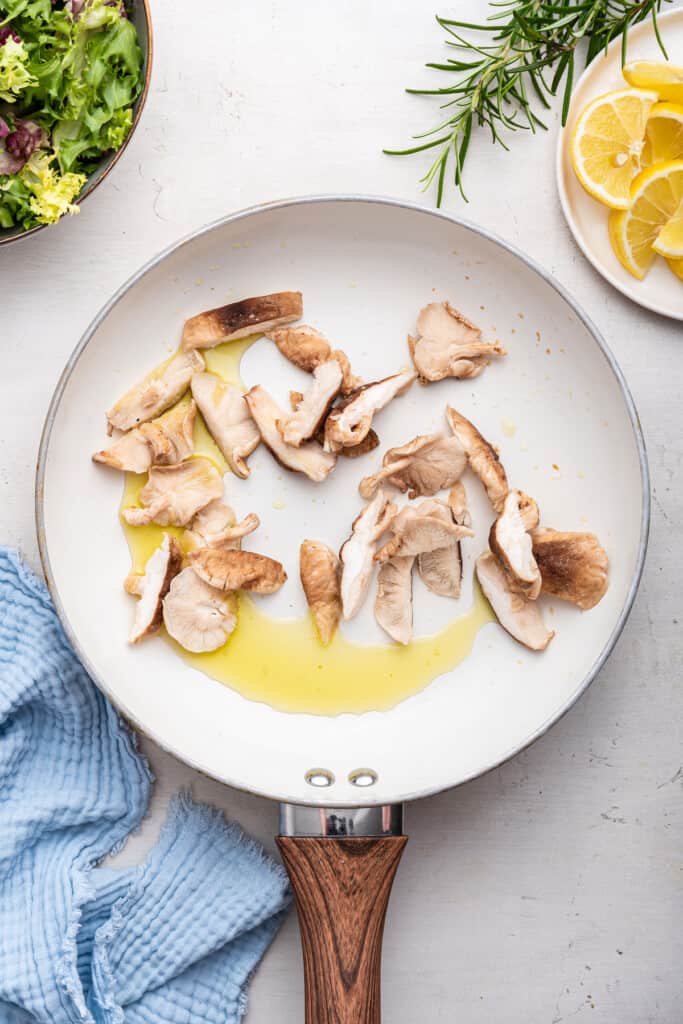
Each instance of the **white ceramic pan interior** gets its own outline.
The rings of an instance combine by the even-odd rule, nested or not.
[[[37,492],[39,539],[48,581],[69,636],[98,684],[131,722],[181,759],[228,784],[287,801],[341,806],[395,802],[439,791],[482,773],[518,751],[548,728],[585,689],[609,653],[630,609],[643,564],[650,498],[644,449],[630,397],[610,353],[590,323],[553,279],[501,242],[444,214],[379,199],[324,197],[276,204],[234,215],[173,247],[127,283],[90,326],[64,373],[51,407],[42,443]],[[444,410],[448,401],[463,411],[499,449],[511,482],[536,497],[546,526],[596,532],[609,553],[611,584],[604,600],[588,614],[557,601],[545,612],[557,635],[545,654],[535,654],[519,646],[494,622],[480,630],[468,659],[390,711],[332,717],[283,713],[249,700],[188,666],[159,638],[128,647],[132,600],[121,589],[130,561],[117,516],[122,478],[92,463],[89,456],[104,443],[104,409],[178,344],[183,320],[194,313],[241,297],[286,289],[303,290],[306,321],[319,327],[350,356],[354,367],[369,381],[407,364],[406,337],[422,304],[448,298],[507,347],[509,355],[474,381],[447,381],[425,388],[416,386],[376,420],[383,448],[359,462],[347,461],[319,490],[280,469],[262,448],[252,457],[249,483],[227,482],[228,497],[240,514],[256,510],[264,523],[252,546],[284,561],[289,583],[263,607],[276,618],[304,614],[296,554],[303,536],[318,537],[338,547],[361,506],[356,481],[378,465],[381,451],[421,433],[445,429]],[[465,584],[459,605],[416,588],[415,629],[417,636],[435,632],[471,605],[472,560],[485,546],[492,515],[477,480],[466,477],[477,535],[465,548]],[[302,381],[265,339],[249,350],[242,364],[246,384],[263,383],[284,403],[288,388]],[[370,602],[347,632],[360,643],[380,641]],[[333,774],[335,783],[325,790],[311,788],[305,773],[318,766]],[[374,786],[360,790],[348,778],[361,767],[377,773]]]

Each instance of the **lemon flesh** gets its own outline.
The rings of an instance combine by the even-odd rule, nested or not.
[[[587,105],[579,115],[571,140],[570,151],[573,166],[579,180],[588,193],[612,209],[626,209],[631,201],[631,182],[639,171],[648,117],[658,98],[655,92],[636,89],[623,89],[600,96]]]
[[[683,282],[683,259],[679,260],[672,259],[668,259],[667,263],[671,271]]]
[[[653,243],[653,249],[658,253],[668,258],[683,259],[683,202],[682,200],[673,215],[664,225]]]
[[[613,211],[609,219],[609,234],[615,254],[627,271],[642,281],[656,256],[653,244],[664,226],[672,219],[683,199],[683,160],[656,164],[640,173],[633,182],[631,188],[631,205],[627,210]]]
[[[636,88],[652,90],[657,93],[660,100],[683,104],[683,68],[662,62],[635,61],[626,64],[623,69],[623,76],[628,83]]]
[[[647,122],[641,162],[643,168],[662,161],[683,159],[683,105],[671,103],[658,103],[653,106]]]

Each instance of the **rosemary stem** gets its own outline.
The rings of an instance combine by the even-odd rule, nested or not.
[[[448,160],[454,160],[453,182],[464,200],[463,175],[473,127],[488,128],[493,143],[508,149],[502,133],[523,129],[546,128],[534,109],[534,104],[549,107],[548,99],[562,90],[562,124],[566,123],[578,52],[585,41],[587,64],[617,38],[622,40],[622,62],[625,58],[628,28],[650,16],[660,49],[667,58],[656,17],[663,4],[672,0],[490,0],[491,15],[481,24],[437,17],[437,23],[447,33],[446,45],[464,52],[461,58],[427,64],[430,69],[449,76],[449,85],[438,89],[408,89],[409,93],[449,97],[441,106],[449,115],[433,128],[413,136],[419,145],[383,151],[391,155],[409,155],[440,146],[438,155],[421,180],[426,189],[436,182],[436,203],[440,206],[446,186]],[[434,135],[440,136],[426,143],[419,141]]]

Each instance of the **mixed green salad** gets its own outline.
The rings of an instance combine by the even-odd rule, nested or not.
[[[132,125],[133,105],[143,85],[143,58],[136,31],[121,0],[0,0],[0,228],[29,228],[56,222],[63,214],[78,212],[75,202],[90,173],[95,170],[104,155],[121,147]]]

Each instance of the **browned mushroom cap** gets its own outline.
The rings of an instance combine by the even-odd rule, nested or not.
[[[299,325],[266,332],[266,336],[276,344],[280,352],[292,363],[306,372],[312,373],[321,364],[333,359],[338,362],[342,371],[342,380],[341,391],[346,396],[363,384],[363,380],[353,374],[348,358],[344,352],[338,349],[333,350],[324,335],[316,329],[306,325]]]
[[[196,513],[214,499],[223,496],[223,481],[221,475],[211,461],[203,457],[197,457],[174,466],[151,467],[147,482],[140,492],[141,507],[131,507],[123,510],[122,515],[126,522],[135,527],[155,523],[164,526],[186,526]]]
[[[381,563],[396,556],[418,555],[425,552],[451,546],[464,537],[474,536],[472,530],[459,524],[454,523],[449,508],[443,506],[445,513],[435,510],[434,505],[443,505],[431,499],[416,507],[405,507],[394,518],[391,523],[392,538],[376,553],[375,559]]]
[[[447,419],[452,430],[466,452],[470,466],[483,483],[492,506],[498,514],[502,511],[503,503],[508,491],[508,483],[505,471],[493,446],[486,440],[469,420],[452,407],[448,406],[446,412]]]
[[[193,430],[197,407],[193,401],[187,404],[180,403],[158,418],[131,430],[116,441],[109,449],[97,452],[92,456],[93,461],[104,464],[121,471],[127,471],[140,474],[146,472],[152,465],[173,465],[188,458],[194,451]]]
[[[541,590],[541,574],[532,549],[532,541],[527,523],[533,528],[538,522],[538,510],[535,502],[517,490],[511,490],[505,498],[502,511],[490,528],[489,543],[492,552],[498,559],[508,575],[511,588],[531,600],[536,600]]]
[[[443,547],[421,552],[417,555],[417,566],[420,577],[429,590],[441,596],[456,598],[460,597],[462,576],[462,561],[460,539]],[[438,518],[447,523],[458,520],[454,514],[451,507],[436,499],[430,499],[423,502],[416,508],[416,512],[429,514]]]
[[[374,429],[370,429],[367,435],[359,444],[352,447],[339,449],[338,456],[350,459],[356,459],[376,449],[380,443],[380,439]]]
[[[143,575],[130,574],[124,583],[126,591],[139,597],[133,626],[129,638],[129,643],[135,644],[143,638],[156,632],[162,624],[163,614],[162,602],[169,590],[173,579],[180,571],[182,563],[182,551],[176,539],[165,533],[162,543],[147,561]]]
[[[374,608],[375,619],[378,623],[393,640],[404,645],[408,644],[412,638],[412,573],[414,556],[397,556],[383,563],[378,574],[378,588]]]
[[[396,512],[396,506],[386,498],[382,490],[369,502],[353,522],[351,534],[340,549],[340,558],[342,566],[341,591],[344,618],[348,620],[357,614],[366,596],[374,568],[374,559],[377,541],[386,530]]]
[[[300,318],[303,313],[302,293],[297,291],[276,293],[248,298],[198,314],[185,322],[182,338],[182,349],[194,349],[211,348],[225,341],[237,339],[258,332],[266,332],[279,325],[290,323]]]
[[[206,547],[193,552],[189,556],[192,567],[199,577],[211,586],[226,591],[235,591],[241,589],[263,594],[270,594],[279,590],[287,579],[287,575],[280,562],[263,555],[248,551],[224,548]]]
[[[185,649],[194,653],[204,653],[215,650],[224,645],[229,636],[235,628],[237,607],[236,596],[212,587],[198,577],[191,567],[186,567],[174,578],[163,602],[163,621],[168,634]]]
[[[471,378],[479,375],[488,364],[488,357],[506,355],[505,351],[499,342],[489,343],[481,341],[481,330],[447,302],[433,302],[422,309],[417,320],[418,338],[409,337],[409,347],[414,364],[423,383],[438,381],[447,377],[462,378]]]
[[[488,551],[479,556],[476,562],[476,574],[482,589],[501,625],[516,640],[532,650],[544,650],[555,633],[548,630],[544,624],[539,605],[511,589],[509,578],[496,558]]]
[[[157,417],[180,399],[189,386],[192,375],[204,369],[204,360],[200,354],[194,351],[179,352],[146,375],[142,380],[122,396],[108,412],[109,434],[114,429],[127,431]]]
[[[583,609],[590,609],[599,602],[608,589],[608,557],[595,535],[588,533],[561,532],[547,527],[532,532],[533,552],[539,567],[542,579],[542,592],[573,603]]]
[[[322,542],[313,540],[304,540],[300,548],[300,577],[306,598],[322,642],[325,646],[329,643],[338,625],[342,611],[340,584],[340,564],[337,555]]]
[[[277,425],[288,418],[286,414],[262,386],[256,385],[245,396],[248,407],[260,431],[263,442],[281,465],[288,469],[302,473],[315,482],[320,482],[328,476],[336,463],[336,456],[327,452],[315,441],[309,441],[295,447],[284,442]]]
[[[292,414],[276,424],[286,444],[298,447],[304,442],[314,437],[321,426],[340,390],[342,381],[342,372],[338,362],[332,359],[317,366],[313,372],[313,382],[310,388],[301,398]]]
[[[362,442],[370,431],[374,414],[386,406],[391,400],[407,391],[417,376],[413,371],[403,371],[384,379],[361,387],[345,400],[332,409],[325,423],[325,450],[332,452],[336,452],[345,447],[352,447]]]
[[[423,435],[415,438],[407,444],[387,451],[383,459],[383,468],[376,474],[363,478],[359,485],[359,493],[368,500],[384,480],[404,492],[408,491],[410,499],[420,496],[430,496],[445,488],[450,487],[461,475],[467,465],[467,458],[461,444],[455,436],[445,438],[439,435]]]
[[[283,356],[295,365],[306,372],[312,373],[316,367],[330,358],[331,354],[331,346],[323,335],[314,328],[306,325],[299,325],[295,327],[287,327],[274,330],[267,330],[264,335],[274,342]]]
[[[260,433],[250,413],[240,389],[234,385],[225,383],[212,373],[200,373],[193,376],[191,382],[192,394],[199,408],[207,428],[226,460],[233,473],[242,479],[246,479],[250,472],[245,460],[256,448],[260,442]]]

